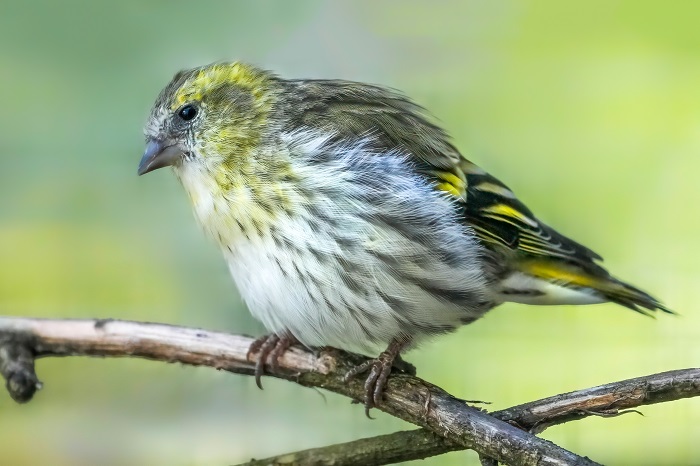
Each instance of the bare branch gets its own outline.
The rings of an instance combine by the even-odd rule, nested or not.
[[[670,371],[621,381],[558,395],[527,403],[492,413],[493,416],[527,430],[539,433],[551,426],[592,416],[612,417],[629,412],[636,407],[698,396],[700,395],[700,367]]]
[[[700,367],[660,373],[621,381],[553,396],[491,413],[495,417],[525,430],[539,433],[552,426],[593,416],[614,417],[629,413],[638,413],[634,408],[641,406],[700,396]],[[426,429],[420,429],[393,433],[385,436],[363,439],[359,443],[364,458],[381,458],[386,462],[368,464],[389,464],[402,461],[416,460],[464,449],[461,445],[450,441]],[[336,454],[356,443],[349,442],[316,449],[269,458],[259,463],[251,462],[245,465],[272,464],[285,465],[284,460],[292,455],[307,458],[319,461],[318,465],[332,464]],[[482,456],[482,464],[494,464],[490,458]],[[403,445],[401,449],[394,449],[394,445]]]
[[[57,356],[100,356],[135,357],[200,366],[207,366],[242,374],[252,374],[255,360],[247,361],[247,351],[253,340],[246,337],[159,324],[111,320],[62,320],[11,318],[0,318],[0,342],[11,347],[26,348],[34,357]],[[418,378],[403,374],[396,374],[390,378],[381,409],[394,416],[428,429],[461,445],[508,464],[529,465],[590,465],[597,464],[465,404],[439,388]],[[324,351],[318,356],[299,348],[292,348],[279,359],[279,369],[270,375],[306,386],[324,388],[359,401],[363,394],[363,382],[355,379],[345,384],[342,379],[343,373],[364,359],[358,356],[334,350]],[[19,365],[24,371],[29,371],[25,360],[10,357],[7,361],[0,361],[0,368]]]
[[[238,466],[294,466],[298,465],[315,466],[378,466],[405,461],[425,458],[436,455],[446,453],[445,444],[450,441],[430,431],[422,429],[400,432],[401,435],[392,434],[363,439],[345,443],[290,453],[260,460],[254,459]],[[422,456],[416,457],[414,453],[415,446],[419,443]],[[460,450],[465,448],[454,442],[452,450]],[[437,452],[431,454],[431,449]]]
[[[245,359],[251,338],[164,325],[102,320],[79,321],[0,318],[0,371],[7,381],[6,385],[13,399],[19,402],[29,401],[40,384],[34,371],[34,357],[78,355],[111,356],[135,356],[165,361],[209,366],[238,373],[251,374],[254,362]],[[700,369],[685,369],[646,376],[554,396],[491,413],[495,417],[525,430],[538,433],[551,426],[595,415],[607,417],[623,414],[636,407],[700,395]],[[313,464],[383,464],[423,458],[469,447],[464,440],[449,440],[428,429],[419,429],[289,454],[248,464],[284,464],[294,458],[299,462]],[[349,366],[358,362],[355,356],[330,352],[317,357],[295,347],[282,357],[279,377],[295,381],[306,386],[321,386],[357,399],[362,393],[354,389],[339,390],[336,380],[329,384],[303,374],[329,375],[339,365]],[[397,405],[391,413],[415,423],[416,403],[411,403],[409,398],[420,399],[422,421],[426,423],[443,415],[440,408],[436,412],[434,402],[444,398],[454,402],[453,398],[439,389],[419,379],[401,375],[391,379],[403,379],[403,385],[410,392],[397,397],[388,392],[387,396]],[[460,424],[447,422],[447,433],[452,434],[450,428],[459,430]],[[426,401],[430,401],[427,415],[424,406]],[[470,409],[458,401],[460,409]]]

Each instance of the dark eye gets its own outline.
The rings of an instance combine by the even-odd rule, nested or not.
[[[197,110],[194,106],[190,105],[186,105],[179,110],[178,115],[182,120],[188,121],[193,119],[197,114]]]

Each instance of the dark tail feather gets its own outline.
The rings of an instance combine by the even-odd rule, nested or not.
[[[612,302],[619,304],[642,314],[652,317],[654,312],[658,310],[670,314],[678,314],[668,308],[656,299],[647,293],[633,286],[619,280],[610,277],[610,279],[602,284],[598,290],[602,294]]]

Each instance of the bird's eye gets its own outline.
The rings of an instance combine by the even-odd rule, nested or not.
[[[197,110],[194,106],[190,105],[187,105],[183,107],[178,111],[178,115],[182,120],[186,121],[189,121],[193,119],[197,114]]]

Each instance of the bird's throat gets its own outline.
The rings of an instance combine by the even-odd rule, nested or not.
[[[234,250],[241,243],[253,241],[266,235],[274,226],[281,216],[289,216],[293,212],[296,197],[292,185],[267,174],[261,174],[249,169],[233,169],[223,164],[213,167],[199,163],[185,163],[175,168],[175,173],[181,182],[192,204],[195,216],[206,232],[223,247]]]

